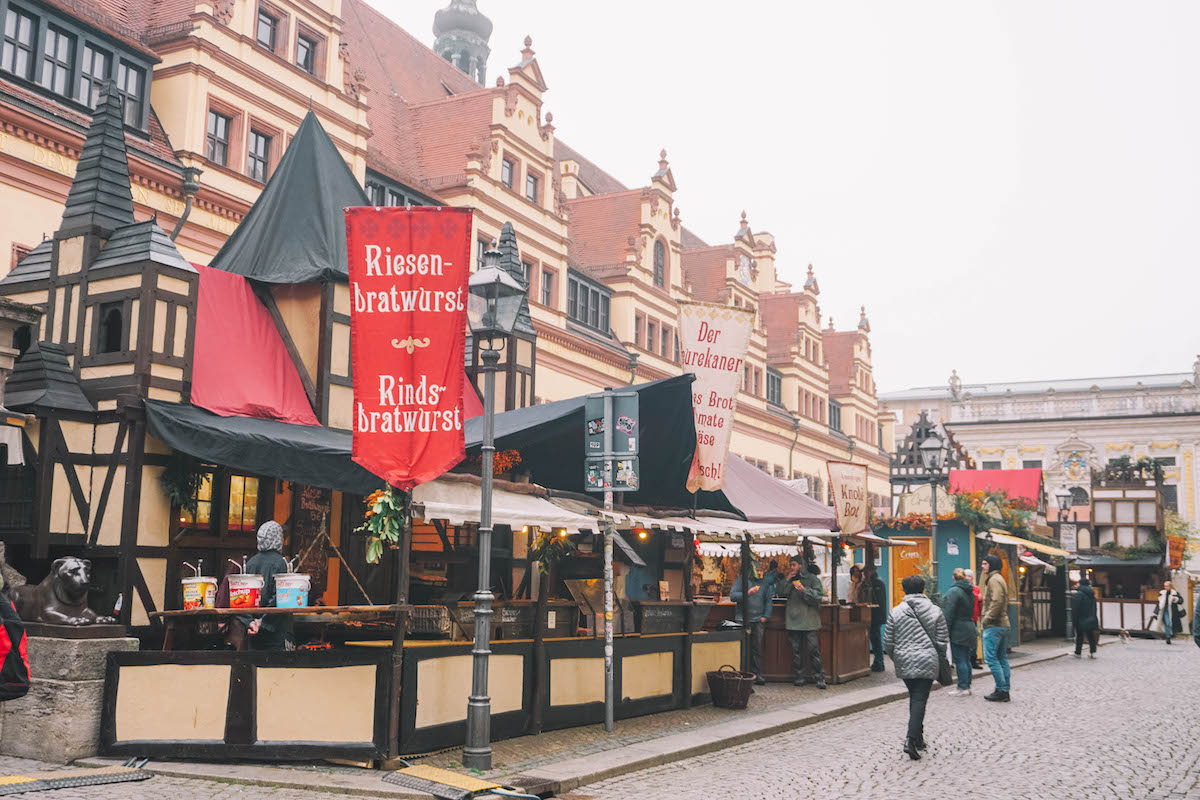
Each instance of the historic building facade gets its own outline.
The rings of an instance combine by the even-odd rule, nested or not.
[[[440,204],[474,207],[477,254],[499,240],[528,286],[529,328],[514,344],[498,390],[506,409],[679,373],[677,303],[691,299],[750,307],[758,311],[733,437],[733,451],[778,477],[801,479],[804,490],[824,500],[827,459],[851,459],[869,464],[872,494],[886,507],[888,420],[875,398],[866,314],[852,330],[836,331],[820,309],[818,282],[812,270],[799,290],[777,277],[775,238],[741,218],[729,241],[707,243],[685,228],[676,204],[676,180],[665,152],[648,159],[646,184],[629,188],[558,139],[544,100],[548,87],[529,37],[513,63],[488,84],[491,24],[471,0],[454,0],[435,17],[432,49],[361,0],[236,0],[151,2],[147,0],[0,0],[6,33],[0,65],[0,202],[13,212],[0,217],[0,273],[6,272],[58,227],[98,85],[114,79],[121,95],[136,220],[155,219],[187,261],[208,264],[258,196],[305,114],[312,110],[375,205]],[[276,300],[282,314],[301,314],[311,303]]]
[[[945,423],[959,443],[981,469],[1043,468],[1047,492],[1053,500],[1055,490],[1065,486],[1074,494],[1075,513],[1085,519],[1090,489],[1090,471],[1123,456],[1156,458],[1164,469],[1165,484],[1164,503],[1190,521],[1197,522],[1196,460],[1200,443],[1200,358],[1191,372],[989,384],[963,382],[955,371],[945,387],[923,387],[882,395],[883,404],[900,418],[896,427],[897,445],[922,410],[929,412],[931,419]]]

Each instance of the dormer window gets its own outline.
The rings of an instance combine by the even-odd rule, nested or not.
[[[44,44],[40,83],[55,94],[67,96],[70,88],[69,84],[74,62],[74,37],[51,24],[47,30]]]
[[[0,69],[26,79],[31,78],[34,61],[34,49],[37,31],[37,21],[34,16],[10,5],[5,16],[3,46],[0,52]]]
[[[141,69],[121,60],[118,70],[117,84],[123,107],[123,121],[126,126],[141,129],[145,96],[145,72]]]
[[[656,240],[654,244],[653,257],[653,264],[654,284],[659,287],[664,287],[665,283],[666,248],[661,240]]]
[[[93,108],[97,105],[101,87],[109,80],[111,73],[111,57],[107,52],[98,49],[89,44],[84,46],[82,62],[80,66],[80,88],[78,97],[79,101]]]

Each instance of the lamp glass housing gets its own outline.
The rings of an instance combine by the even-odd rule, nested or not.
[[[1055,492],[1055,497],[1057,501],[1058,508],[1061,510],[1065,510],[1070,508],[1072,503],[1073,497],[1071,492],[1065,488],[1061,488]]]
[[[942,467],[944,455],[944,449],[942,445],[942,439],[935,434],[930,436],[921,443],[919,447],[924,468],[928,472],[940,472]]]
[[[468,324],[476,339],[487,340],[508,336],[513,331],[525,292],[521,285],[499,265],[499,251],[493,249],[485,252],[484,265],[470,277],[468,284],[469,295],[467,305]]]

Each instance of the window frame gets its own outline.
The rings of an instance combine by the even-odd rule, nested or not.
[[[766,392],[767,402],[776,406],[783,407],[783,377],[781,373],[774,369],[768,368],[766,375]]]
[[[842,406],[839,402],[831,398],[827,400],[828,416],[827,426],[833,431],[843,432]]]
[[[121,99],[123,122],[128,127],[135,127],[141,130],[145,130],[149,106],[149,83],[147,79],[150,71],[146,68],[138,65],[123,57],[113,58],[116,65],[118,93]],[[127,77],[131,75],[137,76],[137,94],[129,90]],[[137,123],[132,122],[130,118],[130,102],[131,98],[135,100],[136,116]],[[122,69],[126,77],[122,79]]]
[[[173,535],[181,547],[202,547],[209,546],[243,548],[255,542],[257,529],[262,523],[274,517],[274,504],[276,492],[276,480],[269,477],[205,463],[201,468],[203,474],[210,476],[210,500],[210,507],[208,527],[202,529],[189,526],[180,505],[172,504],[172,521]],[[257,482],[255,511],[253,521],[247,522],[244,516],[244,498],[242,507],[243,515],[239,519],[240,530],[231,530],[229,517],[233,482],[234,478],[251,479]]]
[[[261,127],[252,124],[247,138],[246,174],[251,179],[264,184],[269,180],[271,172],[272,152],[276,137],[272,133],[264,132]],[[255,151],[256,140],[265,140],[266,144],[261,154]],[[261,175],[256,175],[254,165],[261,162]]]
[[[557,271],[543,267],[541,275],[539,298],[541,305],[554,309],[554,282]]]
[[[514,190],[515,181],[515,177],[518,168],[517,163],[506,154],[501,160],[500,184],[510,191]],[[505,178],[505,172],[507,168],[508,173],[507,180]]]
[[[541,204],[542,188],[542,174],[536,171],[528,168],[526,170],[526,180],[522,197],[535,204]],[[533,190],[532,195],[530,191],[531,181]]]
[[[223,110],[210,105],[206,114],[205,139],[205,157],[210,163],[230,169],[229,154],[232,147],[232,131],[234,124],[234,117]],[[221,139],[219,133],[213,130],[214,119],[225,121],[224,139]],[[217,159],[218,146],[223,147],[223,154],[221,159]]]
[[[39,43],[41,39],[41,28],[47,24],[47,19],[35,11],[9,2],[5,7],[4,19],[0,23],[0,71],[31,82],[38,76],[39,56]],[[5,64],[10,47],[17,52],[24,52],[27,61],[24,73],[16,71],[17,56],[14,51],[11,68]],[[22,18],[29,20],[30,38],[29,43],[22,43],[20,39],[20,22]],[[10,39],[7,28],[10,13],[17,19],[14,34],[18,38]]]
[[[277,52],[281,22],[276,12],[264,5],[260,4],[257,11],[255,33],[255,43],[273,53]],[[270,21],[270,41],[263,41],[262,33],[264,18]]]
[[[98,101],[98,96],[102,88],[112,77],[114,57],[112,52],[97,46],[93,43],[85,41],[81,48],[80,59],[78,67],[78,87],[76,91],[76,101],[94,109]],[[96,75],[94,69],[97,58],[102,58],[104,62],[104,68],[103,75]],[[87,58],[89,53],[93,56],[90,62]],[[87,96],[85,97],[85,82],[87,86]]]
[[[41,38],[42,44],[37,80],[41,86],[54,94],[68,99],[73,96],[76,59],[77,37],[67,30],[49,21],[45,26],[44,34]],[[59,53],[62,42],[66,43],[65,62],[60,60]],[[55,88],[61,77],[62,89]],[[49,68],[51,75],[48,83],[46,73]],[[50,52],[52,46],[55,52]]]
[[[325,72],[326,37],[301,22],[297,22],[292,62],[294,66],[315,79],[322,80]],[[310,47],[310,64],[306,66],[300,62],[299,53],[301,39],[305,40]]]
[[[652,257],[653,265],[653,282],[656,287],[661,288],[665,288],[666,281],[667,265],[666,245],[661,238],[656,238],[654,244]]]

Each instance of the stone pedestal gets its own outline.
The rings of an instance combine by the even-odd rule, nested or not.
[[[28,639],[28,653],[32,681],[29,693],[23,698],[0,705],[0,755],[18,757],[65,764],[74,760],[98,755],[104,682],[107,654],[112,651],[137,651],[139,644],[135,638],[70,639],[31,635]]]

